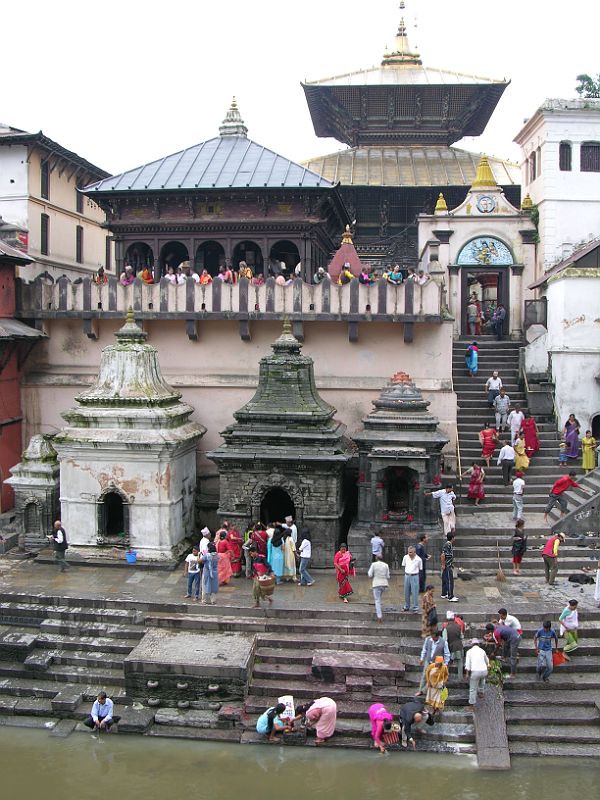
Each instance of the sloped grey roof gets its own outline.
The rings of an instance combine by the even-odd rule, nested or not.
[[[229,135],[214,138],[115,176],[100,181],[85,188],[86,193],[122,191],[149,191],[198,189],[305,187],[333,187],[332,183],[316,173],[283,157],[243,136]]]
[[[0,259],[6,260],[17,263],[27,264],[33,261],[25,252],[10,245],[6,242],[0,239]]]
[[[444,85],[503,84],[507,83],[506,79],[493,79],[475,75],[411,64],[398,66],[376,66],[326,78],[303,82],[307,86],[370,86],[411,84],[416,85]]]
[[[46,338],[44,333],[25,324],[18,320],[10,318],[2,318],[0,321],[0,340],[34,340]]]

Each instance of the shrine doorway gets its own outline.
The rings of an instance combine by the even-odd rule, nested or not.
[[[505,334],[508,330],[509,320],[509,284],[510,276],[506,267],[500,269],[474,267],[462,269],[462,294],[461,333],[464,335],[475,336],[494,333],[489,323],[499,302],[503,304],[507,312],[505,323]],[[469,331],[467,321],[467,308],[473,295],[481,310],[482,320],[474,333]]]
[[[203,269],[207,269],[210,275],[214,277],[218,275],[219,271],[219,267],[225,265],[226,261],[225,251],[222,245],[216,241],[205,241],[197,249],[195,259],[195,268],[198,273],[201,273]]]
[[[123,544],[128,540],[129,532],[129,500],[118,489],[114,488],[105,492],[98,500],[98,544]]]
[[[263,273],[263,256],[262,251],[259,245],[252,241],[247,240],[238,243],[234,248],[232,260],[233,269],[238,271],[240,261],[245,261],[248,266],[253,270],[254,274]]]
[[[266,492],[262,500],[260,510],[260,520],[264,523],[283,522],[286,516],[290,516],[295,517],[295,506],[289,494],[283,489],[279,487],[273,487]]]
[[[393,466],[385,469],[382,477],[383,499],[383,520],[388,521],[410,521],[409,517],[414,517],[414,493],[418,485],[418,472],[407,467]]]
[[[172,267],[175,269],[182,263],[189,260],[189,255],[187,247],[183,243],[176,241],[172,241],[167,243],[162,247],[160,255],[160,266],[162,271],[162,275],[166,274],[168,267]]]

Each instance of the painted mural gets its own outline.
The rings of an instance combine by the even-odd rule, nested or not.
[[[504,243],[497,239],[492,237],[479,237],[472,240],[465,245],[460,252],[457,261],[457,265],[511,265],[514,263],[512,255],[509,249]]]

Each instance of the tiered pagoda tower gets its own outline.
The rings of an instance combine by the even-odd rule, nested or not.
[[[481,135],[508,84],[506,80],[489,79],[450,70],[425,67],[419,54],[410,45],[405,21],[401,18],[392,52],[385,52],[379,66],[315,81],[305,82],[303,86],[317,137],[335,137],[350,148],[306,161],[305,165],[335,183],[340,182],[343,197],[352,217],[357,220],[355,240],[359,254],[371,258],[400,260],[415,267],[417,258],[417,237],[416,216],[420,213],[432,213],[440,191],[451,207],[461,204],[474,179],[480,155],[450,146],[464,137]],[[520,196],[520,175],[518,165],[496,159],[489,159],[496,182],[503,187],[509,201],[518,207]]]

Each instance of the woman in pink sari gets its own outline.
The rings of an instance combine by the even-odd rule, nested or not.
[[[483,468],[474,462],[471,467],[460,476],[463,478],[468,475],[470,476],[470,480],[468,488],[468,498],[474,500],[474,505],[478,506],[480,501],[485,499],[485,490],[484,488],[485,472]]]
[[[349,576],[354,576],[355,572],[353,564],[353,558],[351,554],[348,550],[346,544],[341,544],[339,550],[335,555],[334,560],[334,564],[336,571],[336,576],[338,584],[338,593],[343,602],[348,603],[348,596],[352,594],[353,590],[349,580]]]
[[[382,703],[377,703],[370,706],[368,712],[371,723],[371,734],[375,746],[379,749],[381,753],[387,752],[382,739],[384,731],[391,729],[393,718]]]
[[[530,459],[540,448],[537,425],[535,419],[531,416],[527,416],[523,421],[521,426],[524,436],[526,454]]]
[[[315,727],[316,731],[315,743],[320,744],[331,737],[334,734],[337,720],[337,704],[330,698],[326,697],[322,697],[310,703],[297,707],[297,714],[305,716],[307,726]]]
[[[227,539],[227,531],[222,530],[216,542],[216,550],[219,555],[218,566],[218,579],[219,585],[227,584],[231,578],[233,573],[231,565],[229,546]]]

